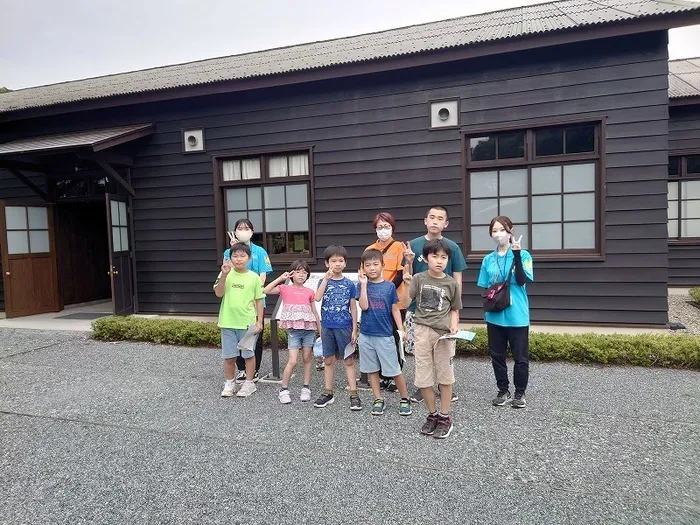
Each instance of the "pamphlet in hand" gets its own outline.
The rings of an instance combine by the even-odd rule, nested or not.
[[[323,357],[322,341],[320,337],[318,337],[315,342],[313,348],[313,353],[315,357]]]
[[[404,364],[406,360],[405,358],[404,345],[404,337],[403,333],[399,331],[398,333],[399,335],[399,343],[398,347],[400,364]]]
[[[353,355],[357,349],[357,344],[350,343],[345,347],[344,352],[344,359],[346,359]]]
[[[439,339],[459,339],[468,341],[472,341],[476,334],[472,332],[464,330],[460,330],[453,334],[449,333],[440,337]]]
[[[254,351],[258,335],[258,330],[256,325],[253,324],[248,327],[248,329],[244,336],[238,343],[238,348],[243,350]]]

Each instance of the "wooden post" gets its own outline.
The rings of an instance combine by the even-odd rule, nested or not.
[[[278,322],[274,315],[270,322],[271,347],[272,357],[272,375],[267,378],[273,380],[281,380],[280,371],[279,346],[278,329]]]

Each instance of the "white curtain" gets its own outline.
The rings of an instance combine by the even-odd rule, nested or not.
[[[290,175],[295,176],[304,176],[309,175],[308,155],[304,154],[300,155],[293,155],[289,157]]]
[[[269,160],[269,177],[272,178],[285,177],[288,175],[287,170],[287,159],[286,155],[281,157],[271,157]]]
[[[223,180],[228,181],[241,180],[241,170],[240,161],[236,160],[232,161],[224,161],[222,165]]]
[[[242,161],[242,177],[244,180],[253,179],[260,179],[261,176],[260,171],[260,159],[257,158],[253,159],[246,159]]]

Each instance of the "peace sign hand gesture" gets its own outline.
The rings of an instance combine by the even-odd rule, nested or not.
[[[410,264],[412,265],[415,259],[415,254],[412,250],[410,243],[406,241],[402,243],[404,247],[403,257],[406,264]]]
[[[358,272],[358,282],[362,285],[366,284],[368,281],[368,279],[365,273],[362,270]]]
[[[230,242],[230,246],[232,246],[238,242],[236,239],[235,234],[233,231],[227,231],[227,234],[229,238]]]
[[[514,236],[511,236],[512,242],[512,250],[516,251],[520,251],[521,249],[521,242],[523,235],[519,235],[521,236],[516,240],[515,240]]]

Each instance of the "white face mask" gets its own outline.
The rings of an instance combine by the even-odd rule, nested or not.
[[[493,233],[492,236],[493,240],[500,246],[504,246],[508,244],[511,234],[507,232],[504,231],[502,232]]]
[[[376,233],[379,240],[381,241],[385,241],[391,238],[393,231],[390,227],[389,229],[376,229]]]
[[[235,236],[237,240],[243,243],[245,243],[249,242],[253,234],[254,233],[250,230],[236,230],[235,232]]]

